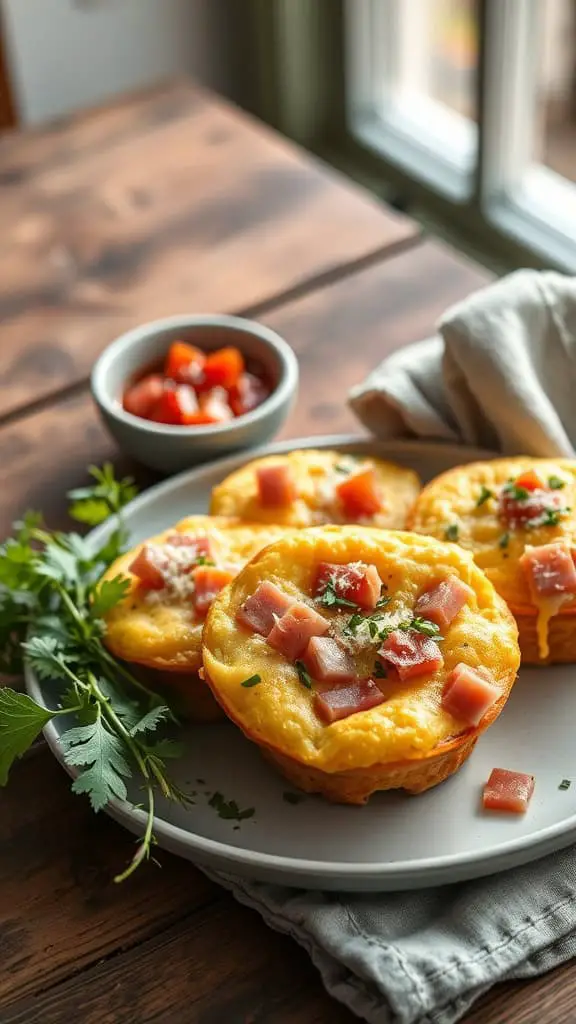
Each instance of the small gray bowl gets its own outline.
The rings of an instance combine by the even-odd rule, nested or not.
[[[298,381],[298,362],[290,346],[272,330],[256,322],[236,317],[216,315],[177,316],[148,323],[123,334],[108,346],[96,362],[91,375],[92,394],[104,422],[121,448],[143,464],[167,474],[181,471],[194,465],[232,452],[266,443],[273,437],[284,423],[297,393]],[[254,410],[223,424],[192,426],[175,426],[154,423],[127,413],[122,406],[122,391],[137,372],[161,360],[174,340],[186,341],[208,352],[229,345],[237,346],[246,358],[253,359],[262,367],[273,386],[272,394]]]

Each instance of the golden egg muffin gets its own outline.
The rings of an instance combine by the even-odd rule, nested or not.
[[[519,655],[516,624],[505,604],[468,553],[456,546],[413,534],[349,526],[327,526],[305,530],[279,540],[255,557],[211,606],[204,630],[203,655],[206,680],[226,713],[294,785],[337,802],[363,804],[374,791],[401,788],[417,794],[443,781],[464,763],[479,736],[501,712],[517,674]]]
[[[469,550],[514,614],[519,628],[519,639],[523,662],[533,664],[576,661],[576,578],[572,555],[576,547],[576,461],[561,459],[543,459],[516,457],[476,463],[455,468],[439,476],[424,488],[409,518],[410,529],[444,540],[448,539]]]
[[[237,516],[253,522],[279,523],[299,528],[331,523],[356,523],[383,528],[404,528],[407,516],[420,490],[420,481],[412,470],[375,458],[327,450],[306,449],[254,460],[232,474],[214,488],[210,508],[212,514]]]
[[[198,720],[209,720],[223,715],[197,671],[201,668],[201,641],[206,611],[216,591],[234,577],[247,561],[265,546],[285,533],[282,528],[242,522],[235,518],[198,515],[189,517],[124,554],[109,567],[102,580],[125,576],[131,584],[126,596],[106,617],[105,644],[117,658],[138,667],[135,674],[157,690],[169,692],[176,710]]]

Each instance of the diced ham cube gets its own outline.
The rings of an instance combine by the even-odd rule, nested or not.
[[[415,615],[433,622],[442,629],[450,625],[465,605],[473,595],[471,588],[456,577],[449,577],[421,594],[415,604]]]
[[[495,810],[520,814],[525,813],[533,793],[535,782],[534,776],[527,774],[496,768],[492,771],[483,791],[483,808],[490,810]]]
[[[315,680],[325,683],[343,683],[353,680],[356,676],[355,666],[352,657],[334,638],[323,636],[314,636],[310,640],[303,656],[303,662],[307,671]]]
[[[361,563],[353,563],[345,565],[322,562],[318,566],[313,591],[314,597],[321,597],[325,592],[328,585],[332,585],[335,594],[339,597],[357,604],[362,609],[371,610],[375,608],[381,592],[382,582],[375,566]]]
[[[384,696],[375,682],[370,679],[357,680],[349,684],[322,691],[317,691],[314,696],[314,703],[317,714],[328,724],[348,717],[359,712],[369,710],[384,702]]]
[[[199,616],[205,616],[215,598],[226,585],[234,578],[231,572],[211,566],[199,566],[194,569],[192,574],[195,588],[193,597],[194,609]]]
[[[571,550],[566,542],[561,541],[532,548],[527,547],[519,560],[534,598],[548,597],[576,593],[576,570]]]
[[[456,719],[471,726],[477,726],[489,709],[501,696],[501,691],[492,683],[482,676],[480,672],[463,663],[458,663],[447,678],[441,700],[441,706]]]
[[[164,588],[165,584],[165,579],[163,574],[159,565],[158,549],[152,545],[145,544],[140,550],[131,563],[128,568],[130,572],[137,576],[142,586],[152,590],[158,590]]]
[[[306,650],[309,640],[314,636],[322,636],[327,632],[329,625],[328,621],[312,608],[301,602],[295,602],[274,625],[267,639],[268,643],[291,661],[299,659]]]
[[[520,500],[514,497],[514,494],[504,491],[500,494],[499,505],[500,514],[507,526],[516,527],[524,527],[530,524],[534,525],[543,520],[547,511],[558,512],[564,508],[564,499],[562,493],[558,491],[540,490],[530,491],[526,498]]]
[[[278,508],[286,508],[293,504],[296,496],[296,489],[292,473],[289,466],[284,463],[279,463],[261,466],[256,471],[259,500],[263,507]]]
[[[395,668],[401,681],[405,681],[413,677],[434,672],[443,665],[443,659],[439,646],[435,641],[423,634],[413,630],[405,631],[400,629],[391,632],[379,651],[380,656]]]
[[[349,476],[336,486],[335,490],[346,516],[354,520],[358,518],[373,516],[383,509],[383,499],[376,473],[373,468],[366,468]]]
[[[166,539],[166,544],[175,547],[193,547],[198,558],[212,558],[213,556],[211,541],[209,537],[205,536],[195,536],[191,534],[181,533],[176,533],[169,535]]]
[[[282,617],[295,602],[294,598],[285,593],[273,583],[267,580],[259,584],[255,592],[238,609],[236,613],[236,620],[241,626],[267,638],[277,620]]]

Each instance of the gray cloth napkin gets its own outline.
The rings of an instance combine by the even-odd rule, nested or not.
[[[412,892],[365,895],[318,893],[248,882],[223,875],[216,876],[241,901],[257,910],[271,927],[290,935],[308,951],[330,993],[370,1024],[450,1024],[460,1019],[473,1002],[498,981],[533,977],[576,955],[576,856],[573,848],[518,869],[457,885]],[[456,441],[509,453],[529,453],[542,456],[572,455],[576,437],[576,280],[553,273],[521,271],[482,290],[447,313],[439,326],[440,336],[406,348],[385,360],[351,395],[351,404],[361,421],[379,438],[420,437]]]
[[[537,456],[573,456],[576,439],[576,279],[555,273],[521,270],[481,290],[448,311],[440,322],[438,335],[402,349],[391,355],[350,393],[350,405],[363,424],[378,438],[416,438],[439,439],[500,451],[506,454],[528,453]]]

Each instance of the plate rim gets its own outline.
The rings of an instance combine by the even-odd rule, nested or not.
[[[154,817],[154,831],[160,846],[164,844],[174,852],[184,849],[197,856],[188,859],[233,871],[241,869],[254,880],[292,875],[295,879],[312,879],[325,886],[335,883],[346,889],[346,880],[356,884],[349,887],[384,891],[403,888],[424,887],[477,877],[522,864],[569,845],[576,839],[576,813],[534,833],[505,841],[481,851],[475,850],[408,861],[340,862],[318,860],[267,853],[209,838],[159,817]],[[217,469],[227,474],[247,461],[268,454],[278,454],[296,449],[325,448],[369,449],[386,455],[386,449],[400,450],[415,456],[423,453],[462,456],[470,461],[503,457],[499,452],[446,442],[404,439],[379,439],[359,434],[340,434],[291,439],[261,446],[207,462],[159,482],[136,497],[126,508],[128,515]],[[133,832],[141,831],[147,816],[128,802],[114,799],[105,807],[105,812]],[[52,720],[44,728],[43,732],[50,751],[70,777],[76,774],[64,761],[56,725]],[[26,665],[24,674],[26,693],[40,704],[44,703],[40,682],[33,670]],[[87,534],[86,541],[98,544],[114,526],[112,519]]]

